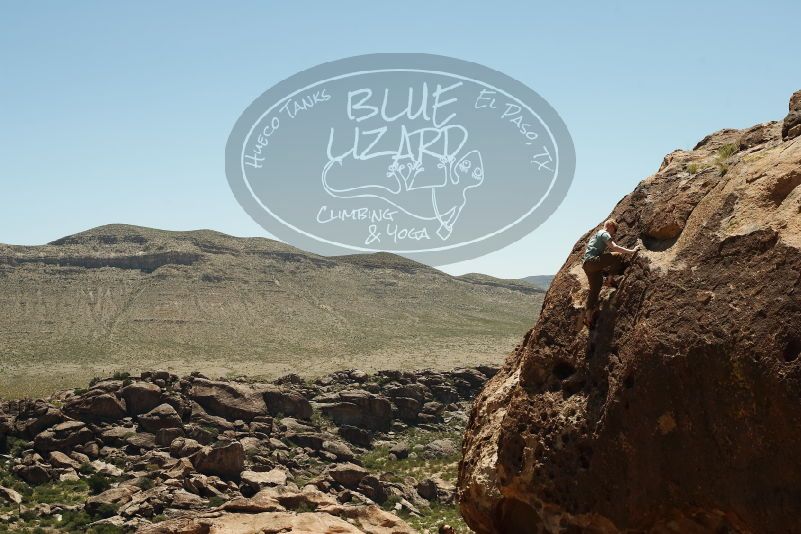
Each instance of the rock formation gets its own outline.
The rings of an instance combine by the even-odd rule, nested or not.
[[[415,458],[421,463],[432,457],[454,474],[458,454],[453,441],[463,430],[470,401],[497,368],[484,367],[444,371],[383,371],[370,375],[361,371],[342,371],[307,382],[292,374],[269,384],[206,378],[198,373],[181,378],[166,371],[145,372],[136,377],[124,375],[93,381],[89,389],[64,391],[45,399],[0,401],[0,524],[21,532],[58,524],[66,532],[147,532],[151,533],[266,532],[329,532],[381,534],[409,534],[415,531],[395,514],[419,519],[426,514],[435,522],[442,507],[453,507],[455,488],[451,483],[426,471],[411,471]],[[402,474],[388,472],[383,465],[407,457],[410,471]],[[413,448],[399,441],[406,435],[416,436]],[[36,500],[39,494],[48,496],[45,503]]]
[[[581,269],[581,256],[590,231],[577,242],[547,293],[539,321],[476,400],[465,437],[458,489],[464,519],[479,533],[652,531],[657,532],[800,532],[801,505],[801,358],[801,139],[798,124],[801,93],[795,94],[785,123],[771,122],[745,130],[723,130],[702,139],[692,151],[677,150],[667,155],[657,173],[641,182],[610,214],[621,224],[616,241],[625,246],[644,246],[616,287],[603,288],[599,322],[592,332],[580,322],[587,281]]]

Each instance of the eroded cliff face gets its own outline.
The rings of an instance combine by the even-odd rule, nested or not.
[[[705,138],[691,151],[672,151],[656,174],[642,181],[610,214],[621,224],[616,241],[628,247],[640,242],[643,247],[616,288],[603,288],[598,326],[591,332],[580,322],[587,286],[580,259],[590,231],[578,241],[549,289],[539,321],[476,400],[464,441],[459,486],[462,513],[478,533],[646,530],[660,532],[752,531],[757,532],[801,531],[801,357],[801,131],[797,126],[801,92],[794,94],[786,121],[762,124],[746,130],[723,130]]]

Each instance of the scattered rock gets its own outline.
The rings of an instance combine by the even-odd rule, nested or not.
[[[407,513],[417,513],[428,505],[415,489],[417,481],[387,482],[357,464],[357,458],[377,439],[403,457],[404,444],[397,446],[390,428],[401,431],[411,425],[429,423],[435,431],[442,417],[463,417],[467,399],[458,396],[466,381],[442,370],[367,375],[357,371],[336,372],[324,387],[296,379],[274,384],[249,384],[194,376],[181,379],[165,372],[143,373],[138,378],[100,380],[88,391],[74,390],[49,399],[0,404],[0,439],[8,435],[29,443],[15,442],[14,451],[25,450],[9,464],[13,475],[30,484],[96,478],[96,483],[109,482],[111,487],[73,508],[102,518],[92,525],[111,525],[131,531],[146,527],[154,516],[188,514],[193,518],[216,506],[222,515],[313,511],[346,519],[347,523],[363,532],[394,533],[392,515],[385,516],[386,525],[364,527],[362,511],[370,504],[396,499]],[[451,387],[458,397],[448,406],[434,400],[434,387]],[[39,516],[62,513],[66,508],[57,503],[32,507],[27,513]],[[312,403],[336,416],[313,419]],[[311,483],[300,490],[296,484],[305,479]],[[66,404],[63,413],[58,403]]]
[[[444,458],[451,457],[457,454],[457,450],[456,447],[452,441],[448,439],[438,439],[426,444],[423,450],[423,456],[430,458]]]
[[[395,459],[404,459],[408,457],[410,452],[408,444],[405,442],[399,442],[392,446],[389,450],[390,454],[394,455]]]
[[[76,469],[80,468],[81,464],[60,451],[52,451],[49,455],[49,461],[51,465],[55,467]]]
[[[0,486],[0,499],[6,502],[14,504],[20,504],[22,501],[22,495],[13,489]]]
[[[242,471],[241,476],[242,484],[255,493],[267,486],[282,486],[286,485],[288,478],[288,473],[283,468],[275,468],[266,472]]]

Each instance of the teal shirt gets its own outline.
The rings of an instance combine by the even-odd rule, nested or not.
[[[600,257],[606,249],[607,245],[612,239],[611,235],[606,231],[602,229],[597,232],[589,241],[583,257],[583,261],[587,261],[589,259],[594,259]]]

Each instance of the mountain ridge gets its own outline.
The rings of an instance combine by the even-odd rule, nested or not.
[[[453,276],[423,264],[388,253],[329,257],[316,255],[271,239],[234,237],[212,230],[171,231],[113,223],[65,236],[44,245],[0,245],[0,304],[10,311],[0,319],[0,392],[15,395],[78,384],[94,375],[129,369],[132,360],[143,368],[164,365],[176,371],[204,370],[218,374],[247,373],[272,377],[291,371],[312,376],[346,367],[366,368],[448,366],[498,361],[506,352],[506,344],[527,329],[541,305],[542,293],[531,285],[489,277]],[[53,368],[66,376],[64,385],[50,375]]]

